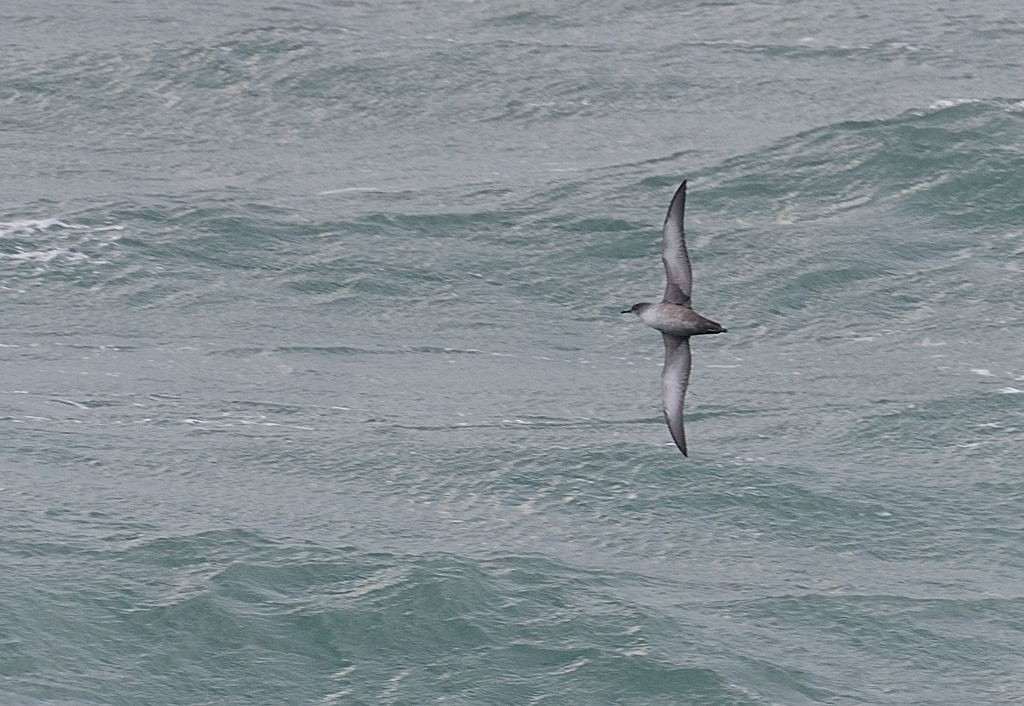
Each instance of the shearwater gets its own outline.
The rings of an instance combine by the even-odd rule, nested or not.
[[[661,376],[663,412],[673,440],[684,456],[688,455],[684,430],[683,413],[685,396],[689,382],[691,366],[690,336],[723,333],[727,330],[719,324],[696,313],[691,307],[692,273],[684,235],[683,224],[687,182],[683,181],[672,199],[664,222],[662,258],[666,273],[666,282],[662,303],[638,303],[621,313],[635,313],[644,323],[662,332],[665,351],[665,357]]]

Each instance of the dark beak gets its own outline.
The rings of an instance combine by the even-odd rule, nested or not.
[[[630,310],[626,310],[619,312],[622,314],[631,313],[632,311],[632,309],[628,309]]]

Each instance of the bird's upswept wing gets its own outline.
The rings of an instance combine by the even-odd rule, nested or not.
[[[661,380],[662,388],[663,409],[666,421],[673,439],[684,456],[688,455],[685,438],[683,418],[684,402],[690,376],[691,360],[689,337],[680,337],[663,333],[665,357]]]
[[[692,279],[691,266],[685,242],[683,222],[684,218],[687,181],[683,181],[673,197],[663,227],[663,247],[662,258],[666,273],[666,284],[663,298],[665,302],[689,306],[691,299]]]

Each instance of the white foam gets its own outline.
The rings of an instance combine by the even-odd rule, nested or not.
[[[941,185],[950,180],[950,175],[946,174],[941,174],[934,178],[925,179],[908,187],[901,189],[894,193],[883,198],[883,200],[887,201],[928,189]]]
[[[61,248],[55,249],[40,251],[20,251],[13,253],[0,253],[0,260],[43,262],[49,262],[62,256],[68,261],[76,261],[88,259],[86,255]]]
[[[42,219],[25,219],[0,223],[0,237],[6,237],[11,235],[20,234],[26,235],[40,233],[46,233],[52,230],[67,230],[97,233],[122,231],[126,228],[122,225],[92,226],[83,224],[69,223],[56,218],[46,218]]]
[[[48,219],[29,219],[7,222],[0,222],[0,237],[18,233],[44,232],[55,226],[65,228],[72,227],[56,218]]]
[[[64,221],[58,218],[41,218],[0,222],[0,239],[11,239],[14,252],[0,252],[0,260],[15,262],[50,263],[63,263],[90,260],[89,255],[80,251],[78,246],[91,243],[96,247],[104,247],[119,239],[117,235],[93,235],[121,232],[125,227],[121,225],[92,226]],[[31,241],[30,246],[24,241]]]
[[[957,99],[941,99],[932,103],[929,107],[929,110],[941,110],[962,105],[980,103],[980,99],[964,98]]]

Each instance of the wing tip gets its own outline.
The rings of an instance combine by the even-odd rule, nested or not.
[[[664,412],[665,419],[672,439],[674,443],[683,455],[688,457],[687,447],[685,433],[681,427],[678,431],[674,428],[667,412]]]
[[[677,446],[683,455],[684,457],[688,457],[688,453],[686,444],[684,439],[682,443],[675,441]]]
[[[666,214],[665,221],[666,226],[671,222],[675,221],[681,232],[683,229],[683,223],[685,208],[687,185],[687,180],[684,180],[676,190],[671,200]]]

